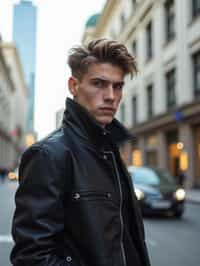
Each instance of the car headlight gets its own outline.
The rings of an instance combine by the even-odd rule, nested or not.
[[[17,179],[16,176],[17,175],[13,172],[9,172],[8,174],[8,178],[11,180]]]
[[[186,199],[185,198],[185,194],[186,194],[184,189],[180,188],[181,189],[177,189],[175,192],[175,198],[179,201]]]
[[[144,194],[143,191],[139,190],[141,189],[135,188],[134,188],[137,199],[140,200],[143,198],[144,198]]]

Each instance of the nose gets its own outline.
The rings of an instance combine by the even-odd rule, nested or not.
[[[114,90],[112,84],[111,84],[106,88],[105,92],[104,99],[107,100],[113,101],[114,99]]]

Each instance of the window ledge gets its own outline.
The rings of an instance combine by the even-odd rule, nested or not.
[[[170,46],[175,42],[175,36],[174,38],[167,41],[163,44],[163,48],[165,49]]]
[[[196,15],[191,17],[191,20],[188,24],[189,27],[191,27],[191,26],[199,21],[200,21],[200,14],[198,14]]]

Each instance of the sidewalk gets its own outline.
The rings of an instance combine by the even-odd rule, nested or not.
[[[186,190],[186,201],[190,202],[191,203],[195,203],[200,204],[200,189],[188,189],[190,190]]]

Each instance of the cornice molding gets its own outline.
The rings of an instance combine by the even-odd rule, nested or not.
[[[100,16],[94,32],[94,37],[96,38],[100,36],[102,36],[102,32],[106,27],[106,25],[110,19],[114,12],[116,8],[120,3],[121,5],[121,0],[108,0],[105,5]]]
[[[13,53],[15,58],[15,61],[17,65],[17,69],[21,83],[22,83],[22,89],[25,96],[29,95],[28,94],[27,87],[24,77],[24,75],[21,62],[20,59],[18,51],[15,45],[13,45],[15,44],[11,42],[9,43],[2,43],[1,47],[2,47],[3,51],[5,48],[5,52],[7,50],[12,50]]]

